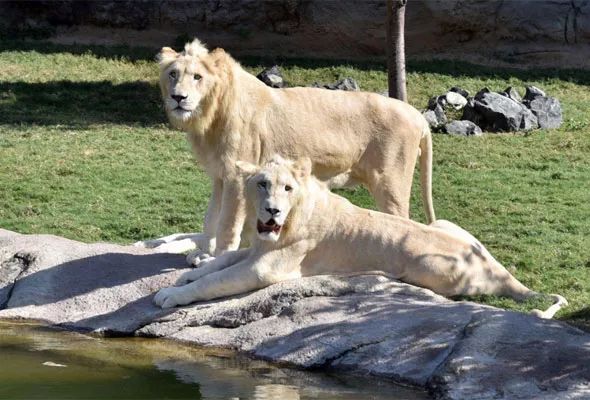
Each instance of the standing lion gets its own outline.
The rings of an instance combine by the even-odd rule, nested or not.
[[[165,46],[158,55],[160,70],[160,85],[166,112],[172,126],[186,132],[199,162],[212,180],[213,190],[206,215],[203,234],[178,234],[155,240],[137,243],[142,246],[158,247],[163,251],[183,252],[198,247],[206,253],[217,254],[238,248],[246,211],[243,184],[235,168],[237,159],[260,165],[277,153],[292,160],[306,155],[313,161],[313,174],[333,187],[364,185],[374,197],[379,211],[409,218],[409,202],[416,159],[420,156],[420,172],[422,196],[428,222],[435,220],[431,194],[432,160],[432,142],[428,124],[415,108],[403,102],[372,93],[335,91],[301,87],[282,89],[270,88],[246,71],[221,48],[209,52],[197,39],[179,53]]]

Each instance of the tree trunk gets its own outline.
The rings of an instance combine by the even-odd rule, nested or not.
[[[387,0],[387,19],[386,23],[387,33],[387,48],[388,78],[389,96],[403,101],[407,101],[406,84],[405,59],[404,29],[405,21],[405,7],[408,0]]]

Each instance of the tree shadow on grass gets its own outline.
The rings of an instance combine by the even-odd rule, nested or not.
[[[145,61],[155,61],[155,57],[160,48],[139,47],[141,46],[134,47],[123,45],[115,45],[111,46],[99,45],[92,45],[72,44],[70,45],[58,44],[45,41],[33,41],[29,40],[25,41],[17,40],[0,40],[0,51],[24,51],[22,52],[32,51],[43,54],[69,53],[75,55],[84,55],[89,54],[98,58],[112,60]]]
[[[155,85],[145,82],[136,82],[117,84],[108,81],[98,82],[81,82],[57,81],[44,83],[0,82],[0,125],[26,125],[31,124],[48,126],[55,125],[76,128],[84,128],[91,125],[108,123],[147,126],[161,125],[167,121],[161,106],[160,92]]]

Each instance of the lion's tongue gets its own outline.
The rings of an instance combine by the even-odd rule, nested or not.
[[[274,220],[270,220],[269,223],[263,223],[262,221],[258,220],[257,225],[257,229],[259,233],[263,233],[270,232],[278,233],[280,231],[281,227],[281,226],[275,223]]]

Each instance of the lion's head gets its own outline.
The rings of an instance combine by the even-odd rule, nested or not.
[[[310,159],[306,157],[296,161],[286,160],[279,156],[275,156],[267,163],[261,167],[241,161],[237,163],[238,168],[248,176],[246,188],[249,205],[255,208],[256,216],[256,231],[259,239],[276,242],[280,237],[282,232],[287,229],[297,211],[300,203],[307,190],[305,183],[310,176],[312,167]]]
[[[225,54],[223,50],[219,49],[209,52],[199,40],[195,39],[194,41],[185,45],[184,51],[179,53],[168,47],[163,47],[157,57],[160,68],[160,86],[166,111],[172,122],[185,122],[192,118],[200,115],[204,99],[208,97],[223,77],[219,72],[220,59],[225,59]]]

